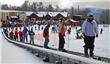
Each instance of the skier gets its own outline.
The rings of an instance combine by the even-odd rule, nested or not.
[[[28,34],[28,29],[25,27],[24,26],[23,33],[23,40],[25,43],[25,39],[27,43],[28,41],[28,36],[27,32]]]
[[[71,26],[68,30],[68,34],[72,33],[71,32]]]
[[[44,47],[45,48],[50,48],[48,47],[49,37],[49,29],[50,25],[47,25],[44,30],[43,33],[43,37],[45,38]]]
[[[65,34],[64,22],[64,18],[60,17],[58,23],[58,29],[59,41],[59,51],[67,52],[66,51],[64,48],[65,40],[64,38]]]
[[[93,54],[94,48],[94,42],[95,36],[98,37],[98,29],[96,21],[94,19],[92,14],[88,14],[87,17],[87,18],[84,22],[82,26],[82,32],[84,36],[84,41],[85,45],[83,46],[84,48],[84,52],[86,57],[90,57],[88,56],[93,57],[94,57],[94,52]],[[89,55],[88,54],[88,50],[90,50]]]
[[[33,46],[34,44],[34,36],[35,34],[32,27],[30,32],[29,30],[30,40],[30,45],[32,41]]]
[[[41,25],[39,21],[38,23],[38,30],[40,30],[40,25]]]
[[[21,27],[19,33],[19,38],[22,43],[23,40],[23,32],[21,31]]]
[[[43,30],[43,25],[41,29]]]
[[[55,33],[55,27],[52,27],[52,32]]]
[[[100,34],[102,34],[103,29],[101,27]]]
[[[15,32],[15,39],[17,42],[18,38],[18,29],[16,27]]]
[[[35,25],[35,30],[37,30],[37,27]]]
[[[58,25],[54,24],[55,29],[55,33],[57,33],[57,26]]]
[[[8,30],[9,29],[5,28],[3,30],[6,36],[8,37]]]
[[[10,35],[10,39],[13,39],[14,35],[13,30],[8,34]]]

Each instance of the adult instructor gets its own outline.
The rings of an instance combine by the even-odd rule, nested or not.
[[[86,57],[90,57],[88,56],[93,57],[94,56],[94,52],[93,54],[94,48],[94,43],[95,37],[98,37],[98,27],[96,21],[95,22],[94,18],[92,14],[88,14],[87,17],[87,18],[82,25],[82,30],[84,37],[84,44],[85,42],[84,48],[84,52]],[[88,55],[88,51],[89,49],[89,53]]]

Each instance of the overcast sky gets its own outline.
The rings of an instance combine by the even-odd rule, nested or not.
[[[110,5],[109,5],[110,4],[110,1],[109,0],[27,0],[31,2],[40,2],[41,1],[41,2],[45,2],[45,3],[48,2],[55,5],[58,4],[61,8],[68,8],[72,6],[77,6],[80,5],[81,7],[96,7],[96,8],[109,8]],[[25,0],[0,0],[0,3],[2,3],[2,4],[7,4],[10,5],[11,4],[12,6],[15,5],[15,6],[19,6],[24,3]],[[78,3],[78,2],[81,2],[81,3]],[[87,3],[88,1],[89,3]],[[47,4],[48,4],[48,3]]]

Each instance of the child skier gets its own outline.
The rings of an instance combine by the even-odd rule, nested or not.
[[[45,48],[50,48],[48,47],[49,37],[49,29],[50,25],[47,25],[44,30],[43,33],[43,37],[45,38],[44,47]]]
[[[30,45],[32,41],[33,46],[34,44],[34,36],[35,34],[32,27],[30,32],[29,30],[30,40]]]

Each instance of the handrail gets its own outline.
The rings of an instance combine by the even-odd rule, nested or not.
[[[64,52],[56,51],[55,50],[47,49],[40,47],[35,46],[23,43],[12,40],[7,37],[3,31],[2,33],[6,40],[8,40],[8,41],[18,45],[20,45],[33,49],[42,51],[48,54],[52,54],[57,55],[61,57],[69,58],[69,59],[78,61],[79,62],[82,64],[85,64],[83,63],[88,64],[108,64],[108,63],[96,60],[88,58],[75,55]]]

